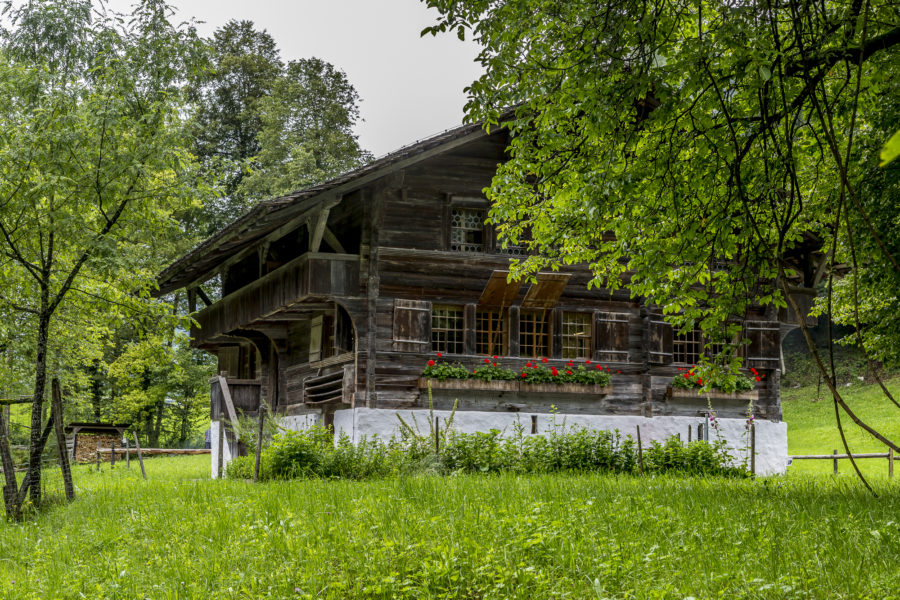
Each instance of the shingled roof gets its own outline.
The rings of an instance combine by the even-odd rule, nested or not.
[[[346,194],[374,180],[416,163],[442,151],[485,135],[482,122],[453,128],[431,137],[406,146],[379,158],[359,168],[352,170],[326,182],[259,203],[246,213],[205,240],[160,273],[157,278],[159,288],[157,295],[166,294],[186,286],[212,270],[235,253],[264,237],[315,202],[316,198],[328,194]]]

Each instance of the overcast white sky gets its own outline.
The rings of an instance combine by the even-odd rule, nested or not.
[[[479,76],[480,68],[473,60],[478,48],[473,42],[460,42],[454,34],[420,38],[419,31],[435,22],[436,12],[429,10],[418,0],[169,0],[181,19],[194,18],[205,23],[198,28],[205,37],[230,19],[251,20],[273,36],[285,60],[315,56],[325,59],[346,72],[362,99],[360,108],[363,121],[357,128],[361,145],[378,156],[461,123],[465,98],[463,88]],[[107,7],[125,13],[134,0],[107,0]]]

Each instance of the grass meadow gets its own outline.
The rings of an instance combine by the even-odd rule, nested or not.
[[[788,599],[795,598],[900,599],[900,478],[873,477],[878,498],[872,496],[843,468],[839,477],[794,468],[785,476],[754,480],[600,475],[487,475],[398,477],[364,482],[308,480],[254,484],[237,480],[210,481],[207,456],[147,459],[148,481],[141,480],[139,468],[76,466],[77,499],[73,504],[49,506],[22,524],[0,522],[0,599],[110,598],[149,599],[326,598],[399,598]],[[815,440],[791,441],[791,452],[825,452],[830,441],[827,425],[813,426],[828,404],[797,396],[784,403],[789,426]],[[48,473],[47,493],[59,494],[58,473]],[[866,406],[866,389],[849,399]]]

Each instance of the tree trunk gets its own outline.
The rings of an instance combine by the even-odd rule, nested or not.
[[[151,447],[159,447],[159,440],[161,432],[161,428],[165,403],[164,401],[159,401],[156,408],[155,422],[153,424],[148,442]]]
[[[38,323],[35,369],[35,382],[32,406],[28,469],[17,498],[20,504],[24,501],[26,491],[30,491],[30,496],[34,506],[39,506],[41,501],[41,458],[43,451],[42,435],[43,425],[43,402],[46,382],[48,338],[50,325],[50,317],[44,309],[39,316]],[[42,300],[42,305],[47,306],[46,291]]]

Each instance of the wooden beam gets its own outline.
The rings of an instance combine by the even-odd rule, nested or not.
[[[319,252],[321,244],[327,224],[327,220],[330,212],[330,208],[324,208],[316,215],[315,220],[310,219],[308,226],[310,229],[310,252]]]
[[[238,418],[231,396],[227,381],[225,377],[219,375],[218,378],[222,393],[222,397],[225,403],[229,418],[236,435],[240,436],[240,426],[238,422]]]
[[[345,249],[340,242],[333,232],[326,226],[324,232],[324,241],[329,244],[334,251],[338,253],[345,254],[347,253]]]
[[[199,285],[196,289],[198,297],[204,302],[206,306],[211,306],[213,303],[206,293],[203,290]]]
[[[193,279],[194,281],[203,282],[244,259],[252,253],[258,251],[259,243],[272,242],[282,237],[291,231],[300,227],[307,223],[317,212],[326,207],[330,209],[341,201],[341,196],[326,195],[321,197],[296,216],[292,218],[284,224],[263,237],[234,254],[226,260]]]

